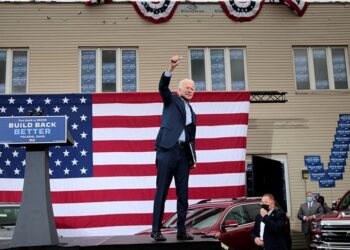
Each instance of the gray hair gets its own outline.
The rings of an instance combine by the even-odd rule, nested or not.
[[[185,82],[189,81],[193,82],[194,87],[195,86],[194,81],[190,79],[184,79],[180,81],[178,85],[178,87],[180,90],[183,86]]]

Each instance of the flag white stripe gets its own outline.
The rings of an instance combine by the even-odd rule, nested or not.
[[[149,128],[93,128],[93,141],[116,140],[155,140],[160,127],[153,127]],[[246,137],[247,133],[247,125],[221,125],[219,126],[197,126],[196,135],[196,139],[207,138],[223,138],[235,136],[236,137]]]
[[[54,216],[58,217],[73,216],[95,216],[99,215],[122,214],[142,214],[146,213],[153,214],[153,200],[141,200],[139,201],[127,201],[105,202],[91,202],[87,204],[85,203],[75,203],[53,204]],[[168,213],[176,211],[177,202],[174,198],[174,200],[167,200],[165,204],[165,212]],[[194,200],[189,200],[189,204],[193,204],[197,203],[202,199],[192,199]]]
[[[151,189],[155,188],[156,176],[127,176],[125,177],[98,177],[66,179],[51,179],[50,182],[51,191],[57,192],[62,191],[85,191],[90,190],[131,189]],[[215,187],[236,186],[245,185],[245,173],[232,173],[228,174],[221,174],[199,175],[190,175],[189,183],[189,187]],[[0,183],[0,190],[5,191],[22,191],[23,187],[23,179],[3,179]],[[175,188],[174,182],[172,182],[171,187]],[[91,184],[93,182],[93,187]]]
[[[93,104],[92,108],[92,112],[93,116],[142,116],[157,115],[161,115],[163,106],[163,103],[139,103],[133,104],[115,103],[109,104]],[[197,115],[204,114],[226,114],[245,113],[249,113],[249,102],[192,102],[191,105]]]
[[[154,164],[156,154],[154,150],[150,152],[111,152],[93,153],[93,159],[94,165],[127,164],[136,164],[134,165],[143,164]],[[245,161],[245,156],[246,150],[239,148],[237,149],[229,149],[207,150],[196,150],[197,158],[199,163],[219,162],[236,161]]]
[[[124,226],[102,227],[87,228],[67,229],[57,229],[58,235],[60,236],[69,238],[70,237],[79,237],[100,236],[106,236],[127,235],[132,235],[150,228],[150,225],[138,225],[136,226]]]

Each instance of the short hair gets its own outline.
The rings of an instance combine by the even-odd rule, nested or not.
[[[190,81],[194,83],[193,84],[195,87],[194,81],[190,79],[184,79],[180,81],[178,85],[179,90],[181,87],[182,89],[182,87],[186,81]]]
[[[275,204],[276,202],[275,198],[272,194],[266,193],[268,194],[265,194],[261,197],[267,196],[265,197],[269,197]]]

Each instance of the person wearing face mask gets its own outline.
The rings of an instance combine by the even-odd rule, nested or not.
[[[253,230],[251,233],[251,237],[257,247],[256,249],[261,250],[288,250],[285,232],[285,228],[287,221],[286,214],[280,209],[276,205],[275,197],[271,194],[264,194],[261,200],[261,206],[260,213],[256,216]]]
[[[313,196],[312,192],[307,192],[306,195],[306,203],[302,203],[300,206],[297,217],[302,223],[301,222],[302,231],[305,237],[305,240],[307,245],[307,249],[312,249],[310,248],[311,240],[311,225],[312,221],[323,214],[324,212],[322,207],[321,204],[313,200]]]
[[[156,241],[165,241],[166,239],[161,232],[161,227],[164,211],[164,207],[169,187],[174,176],[177,199],[177,240],[193,240],[193,236],[186,232],[185,222],[188,208],[188,182],[190,169],[196,167],[195,150],[196,116],[189,102],[192,98],[194,94],[195,88],[193,80],[187,79],[180,81],[178,88],[177,95],[172,93],[169,88],[171,76],[173,71],[179,64],[183,57],[175,55],[170,59],[170,63],[167,69],[162,75],[159,84],[159,92],[163,101],[163,108],[161,124],[155,143],[156,155],[157,176],[156,183],[156,190],[153,209],[153,220],[151,237]],[[189,147],[192,151],[189,155]]]

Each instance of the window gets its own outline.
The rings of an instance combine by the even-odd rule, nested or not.
[[[259,213],[261,207],[260,204],[249,204],[244,206],[245,208],[246,217],[248,222],[254,222],[256,217]]]
[[[81,92],[85,93],[96,92],[137,92],[137,53],[135,49],[81,49],[80,58],[80,80]]]
[[[15,93],[27,93],[28,71],[28,51],[24,49],[8,49],[6,50],[0,50],[0,94]]]
[[[237,221],[239,225],[246,224],[248,220],[247,221],[246,215],[244,211],[244,210],[243,206],[235,206],[237,207],[233,207],[226,215],[224,221],[231,220],[235,220]]]
[[[342,47],[309,47],[305,48],[294,48],[294,63],[295,77],[297,90],[336,90],[349,89],[349,85],[348,81],[349,77],[349,71],[348,52],[346,48]]]
[[[195,83],[196,91],[235,91],[246,90],[246,81],[245,50],[242,48],[194,48],[190,50],[190,67],[191,77]]]

